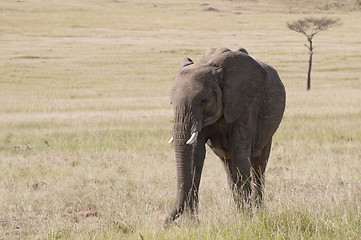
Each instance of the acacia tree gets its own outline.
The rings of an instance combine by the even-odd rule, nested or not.
[[[299,20],[289,23],[287,23],[289,29],[304,34],[307,38],[309,45],[305,44],[309,51],[309,65],[307,77],[307,90],[310,90],[311,86],[311,77],[312,59],[314,47],[313,46],[313,37],[321,31],[327,30],[332,26],[337,25],[335,24],[339,23],[339,19],[333,18],[328,18],[324,17],[320,18],[309,17],[307,18],[299,19]]]

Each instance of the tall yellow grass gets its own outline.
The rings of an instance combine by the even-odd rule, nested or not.
[[[156,1],[35,1],[0,1],[0,239],[142,239],[210,239],[361,239],[361,149],[361,76],[360,5],[357,1],[271,1]],[[172,205],[175,193],[175,166],[172,147],[167,144],[172,128],[172,114],[168,96],[180,59],[187,56],[197,62],[209,47],[246,48],[251,55],[276,67],[287,89],[287,107],[283,121],[275,137],[267,172],[265,208],[255,212],[252,216],[235,211],[222,165],[212,153],[208,152],[201,183],[199,221],[195,223],[183,216],[175,226],[163,230],[163,219]],[[287,29],[286,23],[306,15],[319,16],[329,15],[339,17],[343,24],[316,36],[311,91],[306,92],[307,51],[304,37]],[[84,210],[91,210],[97,213],[85,215]]]

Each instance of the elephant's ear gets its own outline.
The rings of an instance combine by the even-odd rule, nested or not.
[[[248,54],[248,51],[244,48],[239,48],[238,51]]]
[[[229,51],[231,52],[225,52],[216,56],[207,63],[211,65],[223,67],[223,78],[221,82],[223,107],[223,112],[225,119],[228,123],[236,120],[241,117],[242,114],[247,114],[247,109],[259,94],[262,85],[266,78],[266,72],[251,56],[239,51],[235,52]]]
[[[193,64],[193,61],[189,58],[183,58],[181,61],[180,65],[180,69],[181,69],[189,65]]]

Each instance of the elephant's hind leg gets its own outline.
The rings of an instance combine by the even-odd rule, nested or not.
[[[263,197],[265,181],[265,177],[264,175],[271,149],[272,140],[271,139],[267,145],[263,148],[260,155],[252,158],[251,162],[252,164],[252,171],[251,175],[252,179],[252,189],[251,200],[254,206],[257,207],[261,206],[261,205],[263,201]]]

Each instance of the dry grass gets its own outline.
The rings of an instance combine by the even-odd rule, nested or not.
[[[142,1],[7,1],[0,3],[0,172],[0,239],[140,239],[139,232],[146,239],[357,239],[361,237],[361,164],[361,90],[360,86],[361,56],[359,1],[345,1],[341,4],[335,1],[229,1]],[[286,86],[288,98],[285,117],[275,137],[267,174],[265,208],[251,216],[235,212],[221,164],[212,153],[208,153],[201,184],[199,221],[197,225],[182,217],[179,226],[163,229],[163,220],[171,206],[175,192],[175,166],[172,147],[166,144],[171,133],[172,117],[168,96],[180,59],[187,56],[197,61],[209,47],[228,47],[234,49],[243,46],[251,55],[274,66],[279,72]],[[306,91],[307,50],[303,45],[306,39],[287,29],[286,22],[303,17],[305,13],[320,16],[327,14],[341,18],[342,25],[316,36],[312,88],[310,92]],[[95,212],[86,215],[87,209]]]

